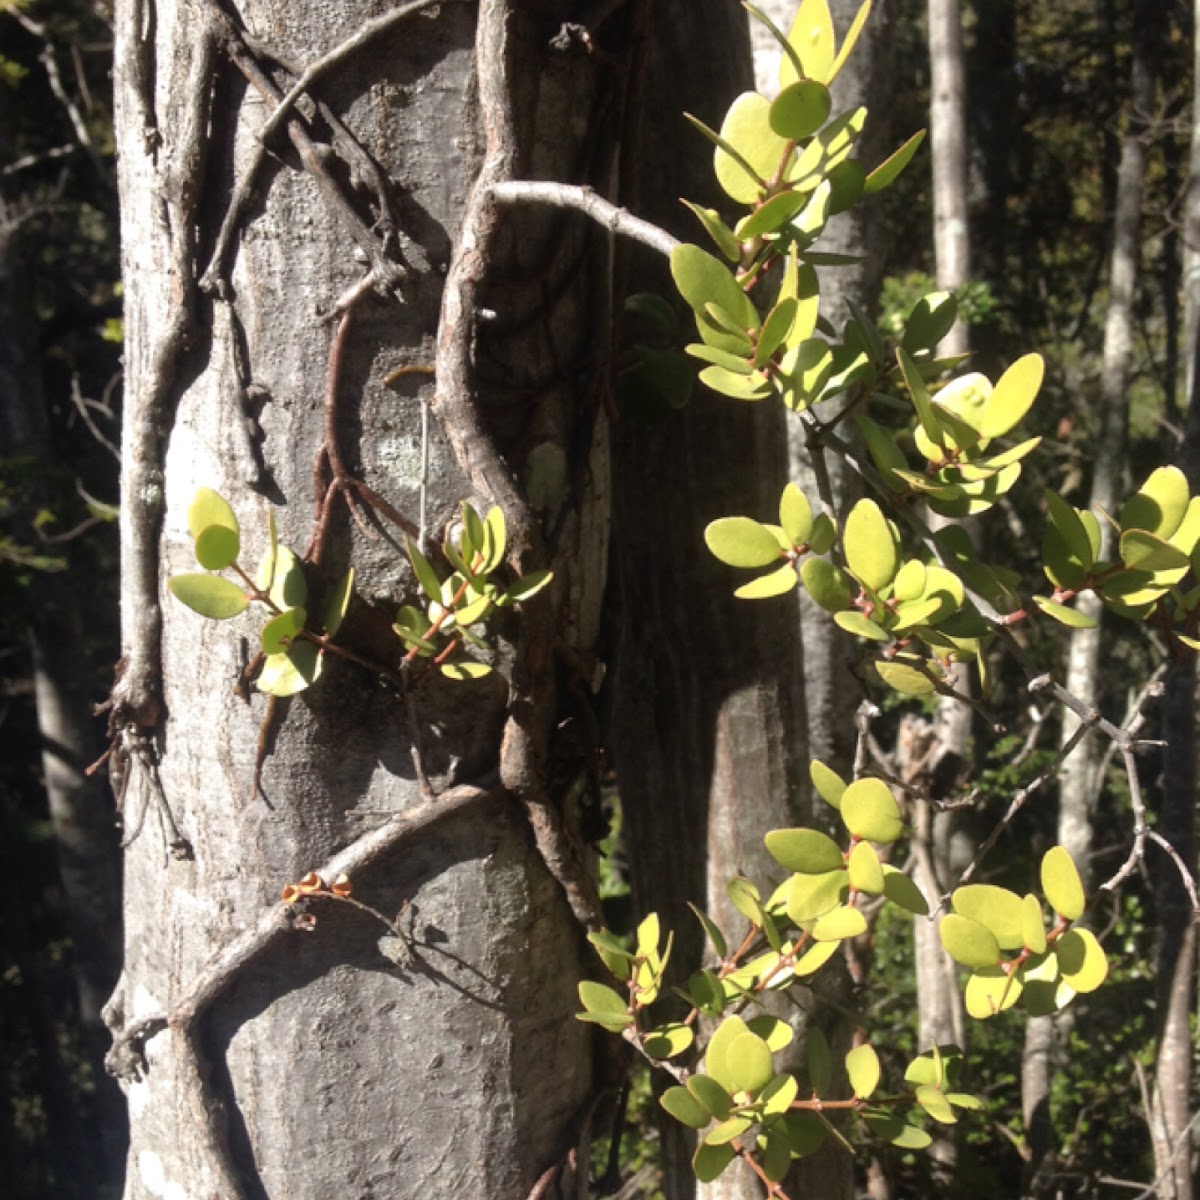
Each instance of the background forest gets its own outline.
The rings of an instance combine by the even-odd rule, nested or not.
[[[110,95],[111,15],[103,0],[0,0],[0,1047],[0,1178],[18,1200],[99,1195],[79,1162],[103,1163],[98,1178],[119,1179],[123,1154],[123,1100],[101,1065],[109,1041],[99,1014],[120,970],[119,836],[108,780],[84,772],[104,751],[103,719],[92,712],[108,693],[117,656],[116,557],[122,333]],[[948,101],[965,116],[965,140],[949,186],[966,224],[935,210],[937,134],[871,213],[879,328],[894,332],[932,282],[956,291],[974,366],[994,378],[1020,354],[1037,347],[1049,368],[1031,432],[1046,437],[1021,489],[988,527],[987,558],[1024,568],[1036,557],[1047,487],[1079,506],[1109,505],[1160,464],[1177,463],[1200,489],[1200,409],[1192,396],[1200,307],[1200,124],[1194,124],[1198,18],[1182,0],[933,0],[899,0],[875,13],[887,26],[879,67],[887,98],[871,107],[883,143],[898,144]],[[1104,991],[1060,1020],[996,1021],[969,1030],[970,1087],[990,1103],[929,1154],[863,1154],[862,1186],[873,1196],[1191,1196],[1191,1165],[1171,1174],[1171,1156],[1200,1106],[1194,1058],[1191,935],[1166,858],[1151,849],[1131,880],[1091,915],[1115,971]],[[1147,710],[1153,728],[1175,727],[1174,754],[1143,752],[1138,769],[1157,828],[1194,864],[1194,655],[1166,654],[1154,631],[1105,616],[1099,636],[1038,633],[1027,651],[1115,722],[1146,705],[1148,686],[1167,678],[1167,697]],[[940,768],[944,796],[970,778],[970,804],[940,812],[929,848],[960,867],[1068,735],[1057,712],[1001,677],[991,702],[1008,734],[977,723]],[[1014,816],[989,864],[989,882],[1024,879],[1049,844],[1068,844],[1093,883],[1112,874],[1129,849],[1129,794],[1120,761],[1099,742]],[[896,1056],[918,1054],[926,1036],[911,930],[882,922],[858,953],[855,1003]],[[635,1090],[621,1196],[655,1196],[656,1110],[644,1080]],[[901,773],[921,705],[892,697],[871,732]],[[619,826],[607,839],[601,881],[614,923],[629,922]],[[961,47],[942,35],[960,19]],[[955,227],[966,244],[950,254]]]

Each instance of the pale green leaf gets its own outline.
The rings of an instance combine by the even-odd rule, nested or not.
[[[170,577],[167,587],[177,599],[202,616],[215,620],[229,619],[246,610],[250,600],[241,587],[221,577],[207,574],[184,574]]]

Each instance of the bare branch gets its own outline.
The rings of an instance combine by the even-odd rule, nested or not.
[[[541,204],[559,208],[581,211],[612,232],[626,236],[668,257],[680,241],[665,230],[606,200],[589,187],[554,182],[509,180],[493,184],[490,189],[490,196],[500,205],[514,205],[524,203]]]

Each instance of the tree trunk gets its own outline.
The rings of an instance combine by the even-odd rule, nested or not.
[[[483,188],[508,177],[556,178],[610,189],[633,13],[610,9],[585,52],[570,4],[401,6],[370,25],[374,4],[248,0],[235,20],[214,0],[125,0],[117,6],[116,88],[127,306],[127,408],[122,536],[124,673],[113,698],[119,764],[127,774],[126,973],[112,1013],[129,1094],[132,1138],[126,1196],[314,1197],[333,1195],[524,1197],[546,1172],[566,1173],[589,1113],[589,1032],[572,1018],[583,960],[578,917],[596,919],[558,803],[592,767],[566,734],[587,720],[607,549],[608,421],[604,392],[611,271],[609,238],[570,213],[501,214]],[[392,529],[368,541],[335,495],[327,536],[314,520],[314,458],[326,438],[325,461],[360,478],[436,542],[464,499],[505,511],[514,565],[553,567],[554,587],[509,622],[501,676],[462,684],[417,671],[393,687],[401,650],[388,630],[398,605],[418,594]],[[257,648],[254,622],[208,623],[166,595],[167,577],[195,570],[184,514],[199,486],[227,495],[242,523],[249,569],[265,546],[268,508],[298,553],[311,541],[310,586],[326,587],[352,562],[357,596],[338,641],[386,669],[374,673],[331,653],[316,686],[288,703],[253,796],[262,697],[248,709],[233,695],[241,655]],[[255,133],[304,67],[364,28],[375,35],[323,72],[279,132],[227,253],[217,254],[220,224],[256,150]],[[354,898],[400,923],[401,942],[366,912],[328,900],[311,901],[309,933],[278,902],[280,889],[339,854],[325,875],[350,863]],[[421,412],[428,401],[440,422],[422,445]]]

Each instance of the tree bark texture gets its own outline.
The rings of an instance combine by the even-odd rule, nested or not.
[[[572,1018],[583,957],[578,917],[590,912],[562,802],[593,769],[594,741],[565,735],[589,724],[594,656],[608,550],[608,412],[604,390],[611,269],[610,238],[571,213],[497,213],[483,185],[512,177],[561,179],[611,190],[631,37],[629,13],[608,11],[588,55],[562,26],[579,6],[488,1],[418,6],[319,74],[277,131],[248,191],[244,182],[264,123],[304,69],[388,12],[372,2],[124,0],[117,7],[116,91],[127,309],[122,675],[112,711],[128,828],[125,975],[110,1010],[133,1121],[126,1198],[476,1195],[520,1198],[556,1170],[562,1187],[589,1108],[589,1032]],[[398,606],[418,594],[395,529],[370,514],[371,541],[336,496],[327,535],[314,534],[314,460],[332,436],[349,472],[437,543],[464,499],[505,510],[514,567],[552,566],[554,587],[507,627],[500,674],[465,685],[418,674],[403,690],[332,654],[317,685],[288,702],[266,748],[261,795],[251,795],[266,702],[241,703],[232,690],[259,631],[249,619],[208,623],[166,595],[168,576],[195,570],[185,513],[197,486],[213,487],[230,500],[241,522],[249,569],[266,546],[269,508],[286,545],[312,548],[311,587],[326,589],[351,562],[358,576],[343,641],[356,655],[397,667],[400,655],[388,628]],[[279,890],[342,851],[357,899],[402,922],[403,940],[349,905],[314,901],[315,930],[288,928]],[[219,233],[233,207],[232,240]]]

